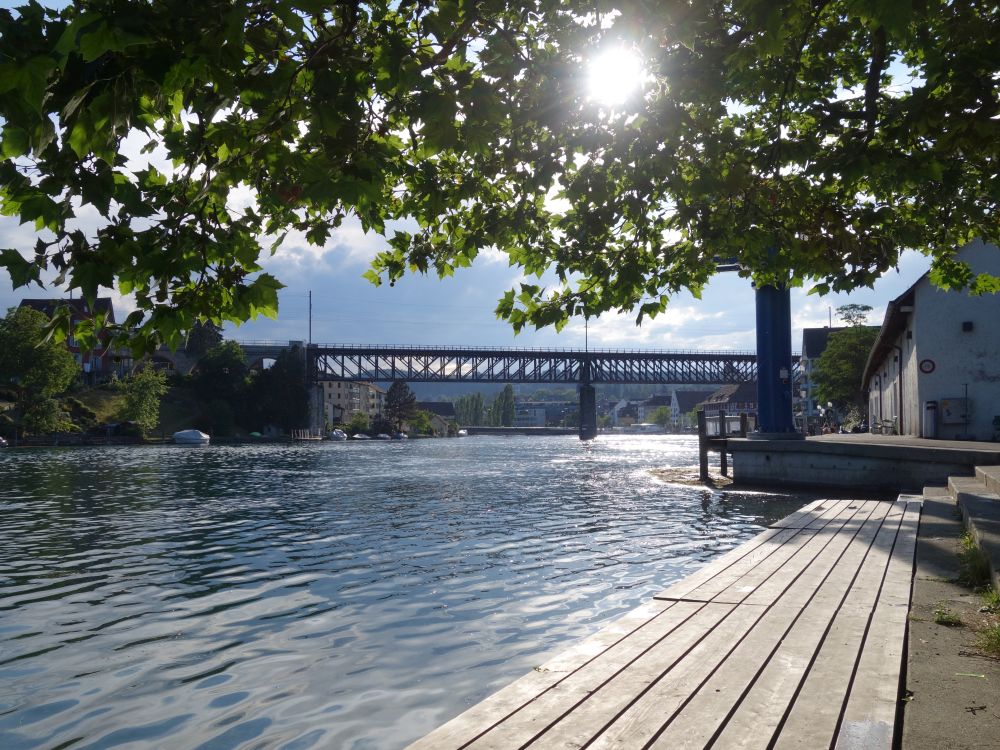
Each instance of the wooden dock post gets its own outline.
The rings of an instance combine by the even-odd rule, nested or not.
[[[697,411],[698,427],[699,468],[699,477],[701,481],[708,481],[709,477],[708,466],[708,442],[706,416],[704,410]]]
[[[719,422],[719,442],[720,464],[720,472],[722,476],[728,476],[728,466],[727,443],[728,432],[727,427],[727,420],[726,413],[721,409],[718,416]]]
[[[741,413],[740,416],[740,423],[739,434],[741,438],[746,438],[748,433],[748,427],[749,419],[747,413]]]

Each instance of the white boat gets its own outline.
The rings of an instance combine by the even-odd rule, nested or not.
[[[173,435],[173,439],[176,444],[195,445],[207,445],[210,441],[210,436],[196,429],[177,431]]]
[[[358,433],[354,435],[353,434],[352,439],[355,440],[369,440],[372,438],[368,435],[363,433]]]
[[[392,434],[392,440],[399,440],[408,439],[408,435],[405,433],[400,431]]]
[[[347,440],[348,436],[343,430],[338,429],[334,429],[328,433],[327,437],[331,440],[336,441],[342,441]]]
[[[459,429],[457,432],[457,436],[460,437],[464,437],[468,436],[468,431],[465,429]]]
[[[390,435],[389,435],[385,433],[380,433],[376,435],[375,439],[378,440],[389,440],[391,439]]]

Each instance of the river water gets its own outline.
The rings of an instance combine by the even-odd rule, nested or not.
[[[0,453],[0,748],[30,748],[400,748],[623,613],[802,504],[802,498],[715,491],[663,482],[650,469],[697,464],[696,440],[669,436],[602,437],[588,446],[571,437],[474,437],[448,440],[243,446],[7,450]]]

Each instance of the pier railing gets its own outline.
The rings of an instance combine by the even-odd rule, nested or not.
[[[708,415],[703,411],[698,411],[699,464],[699,476],[702,481],[709,480],[708,459],[709,451],[717,451],[720,457],[720,473],[724,476],[728,476],[728,437],[746,437],[749,430],[756,428],[756,414],[743,413],[729,416],[723,410]]]

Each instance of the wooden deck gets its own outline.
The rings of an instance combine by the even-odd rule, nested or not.
[[[666,590],[594,636],[578,644],[410,746],[412,750],[456,748],[766,748],[891,748],[895,729],[921,497],[903,496],[897,501],[816,501]]]

